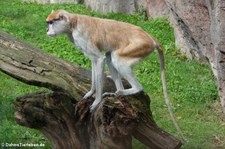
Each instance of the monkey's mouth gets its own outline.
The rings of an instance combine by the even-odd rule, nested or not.
[[[54,31],[50,31],[48,27],[46,31],[47,35],[47,36],[52,37],[56,36],[55,32]]]
[[[55,34],[49,34],[47,33],[48,38],[49,37],[53,37],[57,35]]]

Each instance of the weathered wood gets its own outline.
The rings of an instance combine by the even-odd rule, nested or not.
[[[53,93],[36,93],[18,97],[14,103],[16,110],[15,116],[18,124],[28,127],[40,130],[49,140],[55,149],[61,148],[102,149],[112,148],[121,149],[127,149],[132,148],[131,144],[133,136],[148,147],[162,149],[166,148],[171,149],[180,148],[181,142],[171,135],[160,129],[153,120],[149,107],[150,101],[149,97],[143,92],[132,96],[122,97],[106,97],[92,113],[89,112],[89,106],[93,100],[81,100],[84,94],[90,89],[91,84],[91,72],[52,56],[38,49],[24,43],[4,32],[0,32],[0,70],[17,79],[28,84],[48,88],[54,91]],[[113,91],[115,88],[111,79],[105,76],[105,91]],[[125,87],[129,86],[125,81]]]

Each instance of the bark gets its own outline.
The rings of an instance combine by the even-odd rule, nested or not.
[[[40,50],[22,42],[10,35],[4,32],[0,32],[0,70],[17,79],[28,84],[52,89],[53,93],[35,93],[18,97],[14,103],[16,110],[15,117],[18,124],[39,130],[49,139],[54,149],[69,148],[92,149],[105,149],[109,148],[124,149],[128,149],[132,148],[132,137],[134,137],[147,146],[151,148],[155,148],[162,149],[166,148],[173,149],[181,147],[181,142],[168,133],[160,129],[156,124],[153,119],[149,108],[150,102],[149,96],[142,92],[132,96],[122,97],[106,97],[92,113],[89,112],[89,107],[95,98],[88,100],[82,100],[83,95],[90,89],[91,84],[91,72],[52,56]],[[105,82],[104,87],[105,91],[114,91],[114,85],[111,79],[105,76]],[[130,87],[125,81],[125,87]]]

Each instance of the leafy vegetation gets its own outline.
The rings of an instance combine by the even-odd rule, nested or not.
[[[69,42],[65,36],[50,38],[46,36],[46,25],[45,20],[47,16],[52,10],[63,9],[76,13],[128,22],[142,27],[145,31],[151,34],[161,42],[165,50],[166,60],[167,81],[168,85],[169,93],[172,104],[177,120],[189,142],[184,144],[183,148],[188,149],[192,148],[200,149],[225,148],[225,135],[224,118],[221,114],[219,108],[216,83],[209,65],[189,60],[180,54],[178,49],[176,48],[174,40],[173,29],[168,22],[166,17],[153,20],[144,20],[140,14],[129,15],[111,13],[106,15],[97,13],[86,9],[84,5],[64,4],[53,4],[43,5],[39,4],[18,2],[17,0],[0,0],[0,29],[9,33],[24,41],[42,49],[45,51],[63,59],[74,63],[86,68],[90,68],[90,62]],[[17,125],[13,116],[14,110],[12,104],[16,97],[25,94],[46,89],[31,87],[15,80],[0,72],[0,143],[44,143],[46,148],[50,148],[50,145],[44,137],[37,131]],[[135,73],[143,86],[145,91],[151,96],[151,107],[154,118],[159,126],[163,129],[179,138],[175,129],[171,121],[164,101],[160,76],[158,53],[155,52],[138,65],[134,67]],[[141,149],[146,147],[134,140],[134,149]]]

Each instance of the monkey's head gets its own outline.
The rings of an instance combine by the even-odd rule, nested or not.
[[[51,37],[65,33],[68,33],[70,30],[70,22],[69,13],[64,10],[58,10],[56,11],[52,11],[52,13],[47,17],[46,22],[48,25],[47,31],[47,35]]]

